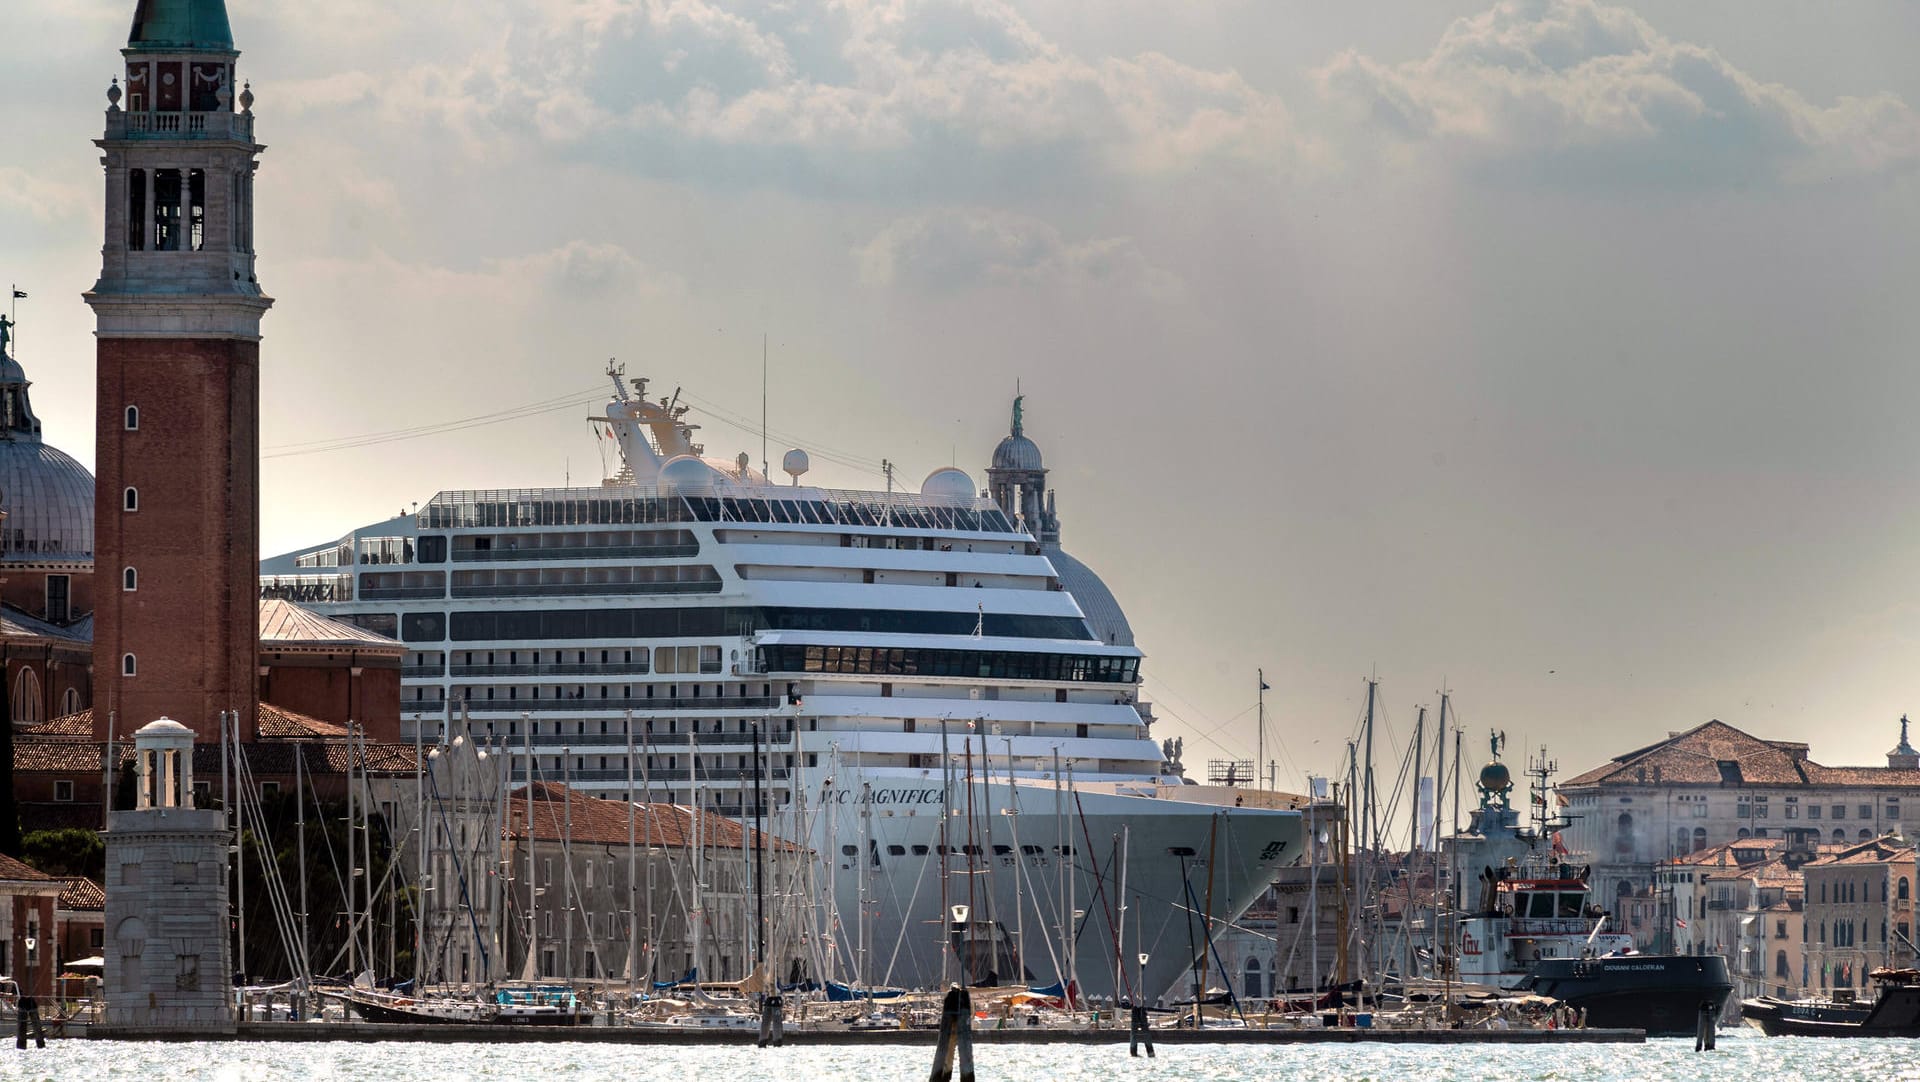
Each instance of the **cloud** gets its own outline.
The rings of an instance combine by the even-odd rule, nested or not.
[[[577,155],[608,157],[654,175],[833,192],[894,193],[1051,185],[1066,189],[1090,176],[1175,176],[1225,161],[1269,171],[1292,160],[1295,135],[1284,105],[1231,70],[1203,70],[1154,52],[1128,57],[1081,58],[1043,35],[1002,0],[830,0],[723,8],[706,0],[588,0],[547,8],[505,0],[501,42],[460,66],[415,69],[391,100],[434,111],[451,127],[483,142],[534,134]]]
[[[1892,94],[1840,98],[1828,106],[1815,105],[1793,89],[1761,81],[1738,69],[1713,49],[1667,38],[1633,11],[1588,0],[1505,0],[1487,11],[1452,23],[1429,56],[1399,65],[1387,65],[1352,50],[1341,54],[1315,74],[1325,95],[1355,111],[1379,132],[1411,145],[1439,145],[1507,164],[1526,161],[1568,177],[1674,183],[1806,179],[1908,166],[1920,158],[1920,117]]]
[[[990,210],[944,210],[899,218],[886,226],[857,253],[863,281],[876,286],[899,285],[938,291],[956,290],[985,285],[1065,286],[1069,288],[1112,287],[1159,296],[1177,295],[1182,285],[1176,277],[1153,266],[1129,237],[1115,237],[1073,242],[1048,223],[1016,214]]]
[[[0,206],[12,206],[44,223],[80,215],[89,209],[93,192],[89,189],[77,189],[41,178],[21,167],[0,167]]]

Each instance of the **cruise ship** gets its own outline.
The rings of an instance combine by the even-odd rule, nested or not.
[[[806,485],[807,454],[788,451],[779,483],[738,459],[707,459],[683,404],[610,367],[611,397],[596,426],[620,448],[620,471],[595,488],[440,492],[416,512],[355,530],[335,542],[263,561],[261,591],[404,641],[403,733],[438,742],[456,720],[515,755],[514,776],[554,780],[612,799],[668,800],[750,819],[759,805],[771,828],[817,853],[817,891],[833,900],[816,923],[827,977],[855,985],[935,986],[947,980],[1073,982],[1088,996],[1150,1000],[1187,994],[1206,949],[1206,920],[1234,920],[1302,850],[1301,798],[1255,789],[1197,785],[1182,777],[1176,741],[1156,742],[1139,688],[1141,656],[1121,609],[1095,574],[1060,549],[1058,520],[1038,446],[1025,435],[1019,400],[981,488],[960,468],[934,469],[915,492],[836,490]]]

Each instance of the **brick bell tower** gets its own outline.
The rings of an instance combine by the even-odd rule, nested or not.
[[[260,320],[272,303],[256,282],[252,184],[262,146],[254,141],[251,88],[235,91],[236,52],[223,0],[138,0],[124,57],[126,74],[109,88],[101,159],[105,178],[105,230],[101,276],[85,297],[97,317],[97,419],[94,674],[94,735],[104,738],[111,711],[119,739],[160,716],[176,718],[205,740],[216,737],[220,711],[237,710],[243,739],[253,738],[257,713],[258,409]]]

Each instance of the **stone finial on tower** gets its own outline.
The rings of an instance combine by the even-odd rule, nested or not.
[[[1920,769],[1920,750],[1916,750],[1909,742],[1909,721],[1907,716],[1903,715],[1900,720],[1900,739],[1897,747],[1887,754],[1888,766],[1894,769]]]

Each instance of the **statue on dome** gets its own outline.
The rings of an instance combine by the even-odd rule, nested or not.
[[[0,357],[8,356],[8,348],[11,338],[11,332],[14,322],[5,313],[0,313]]]
[[[1014,401],[1012,411],[1012,425],[1011,430],[1012,434],[1017,436],[1023,434],[1023,405],[1024,395],[1017,395]]]

